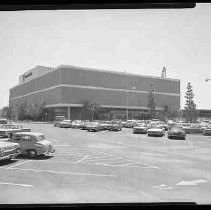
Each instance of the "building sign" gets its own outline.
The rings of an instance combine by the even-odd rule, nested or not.
[[[29,73],[25,75],[23,75],[24,80],[25,79],[31,76],[32,74],[32,72]]]

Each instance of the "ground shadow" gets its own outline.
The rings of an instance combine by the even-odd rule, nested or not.
[[[48,155],[50,156],[41,155],[34,157],[32,157],[28,155],[19,155],[15,158],[17,159],[21,159],[36,160],[47,160],[52,158],[53,156]]]
[[[1,160],[0,163],[0,167],[3,166],[12,164],[17,162],[19,160],[14,159],[16,160]]]

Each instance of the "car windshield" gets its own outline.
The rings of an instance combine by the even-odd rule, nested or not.
[[[91,122],[88,124],[93,125],[99,125],[99,123],[97,122]]]
[[[9,129],[15,129],[17,127],[14,125],[2,125],[2,128]]]
[[[174,127],[169,130],[173,131],[184,131],[179,127]]]
[[[138,123],[134,125],[137,127],[147,127],[147,125],[146,124]]]
[[[72,121],[68,120],[63,120],[62,122],[66,123],[70,123]]]

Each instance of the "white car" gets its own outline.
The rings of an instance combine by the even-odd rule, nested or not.
[[[165,135],[165,129],[164,128],[154,127],[147,130],[148,137],[149,136],[161,136],[161,137]]]

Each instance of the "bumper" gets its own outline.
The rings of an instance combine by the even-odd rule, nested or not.
[[[108,129],[111,131],[120,131],[122,129],[118,127],[113,127]]]
[[[211,132],[203,132],[203,135],[211,136]]]
[[[186,135],[178,134],[170,134],[167,136],[173,137],[182,138],[186,137]]]
[[[140,130],[133,130],[133,133],[136,134],[146,134],[147,132],[148,131]]]
[[[16,156],[20,154],[20,150],[17,151],[17,152],[5,155],[6,156],[0,156],[0,160],[12,159],[16,157]]]
[[[95,132],[99,131],[99,129],[94,128],[90,128],[87,130]]]
[[[69,125],[61,125],[58,127],[63,128],[71,128],[71,126]]]
[[[165,134],[161,133],[148,133],[149,136],[163,136]]]
[[[53,150],[42,153],[44,154],[42,155],[47,155],[45,156],[49,155],[53,155],[51,154],[55,153],[55,149],[53,149]]]

